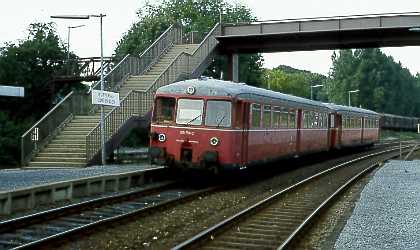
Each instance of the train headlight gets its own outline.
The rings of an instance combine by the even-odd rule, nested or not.
[[[166,140],[166,135],[162,133],[158,135],[158,141],[163,142],[167,141]]]
[[[218,138],[216,137],[212,137],[210,140],[210,145],[215,146],[217,146],[219,143],[220,142]]]

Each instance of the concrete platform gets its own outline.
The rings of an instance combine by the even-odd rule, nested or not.
[[[133,164],[131,165],[117,165],[97,166],[79,169],[49,169],[27,170],[16,169],[0,170],[0,214],[10,214],[18,211],[27,210],[39,205],[52,203],[57,201],[70,200],[78,198],[110,192],[121,191],[150,182],[154,178],[160,174],[164,175],[165,167],[147,164]]]
[[[364,188],[351,216],[347,222],[335,244],[335,249],[420,249],[420,161],[397,161],[395,160],[388,163],[376,172],[372,180]]]

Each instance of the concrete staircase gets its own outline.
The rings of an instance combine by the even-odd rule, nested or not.
[[[120,90],[120,94],[121,98],[125,96],[132,90],[145,91],[165,70],[176,57],[183,52],[190,53],[190,54],[199,46],[195,44],[183,44],[181,45],[176,45],[171,48],[167,53],[163,55],[157,63],[152,66],[148,72],[143,75],[135,76],[130,76],[127,80],[122,86]]]
[[[90,131],[98,125],[100,116],[98,110],[95,115],[87,116],[75,116],[53,140],[28,163],[29,168],[40,168],[44,167],[48,168],[75,167],[83,167],[87,164],[86,159],[86,137]],[[132,90],[144,91],[148,89],[177,56],[183,52],[191,53],[199,46],[195,44],[184,44],[182,45],[175,45],[168,50],[165,54],[161,56],[158,60],[145,74],[137,76],[130,76],[121,87],[119,91],[121,100]],[[108,112],[113,109],[107,106],[104,112]]]

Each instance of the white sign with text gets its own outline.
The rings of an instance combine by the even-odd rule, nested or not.
[[[0,96],[4,96],[19,97],[24,97],[24,88],[22,87],[8,86],[4,85],[0,85]]]
[[[120,104],[119,93],[105,91],[97,90],[92,90],[92,104],[101,105],[112,106],[116,107],[120,106]]]

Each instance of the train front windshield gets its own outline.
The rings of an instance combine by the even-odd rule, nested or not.
[[[176,124],[193,125],[201,125],[203,117],[203,111],[204,101],[199,99],[179,99],[178,101],[178,105],[176,119]]]
[[[175,115],[175,105],[176,101],[175,98],[160,97],[156,99],[153,117],[153,122],[160,124],[169,124],[173,122]]]
[[[202,125],[204,120],[204,126],[217,127],[231,127],[232,113],[231,114],[232,104],[230,101],[218,100],[209,100],[205,101],[201,99],[190,99],[182,98],[178,100],[176,111],[175,110],[175,98],[160,97],[156,99],[153,117],[153,122],[160,124],[167,124],[171,123],[175,120],[176,123],[182,125]]]
[[[176,121],[177,124],[190,125],[202,125],[203,121],[205,126],[227,127],[231,127],[231,111],[232,105],[230,101],[216,100],[208,100],[205,104],[203,100],[197,99],[179,99],[178,103]],[[205,107],[205,118],[204,115],[204,105]]]

